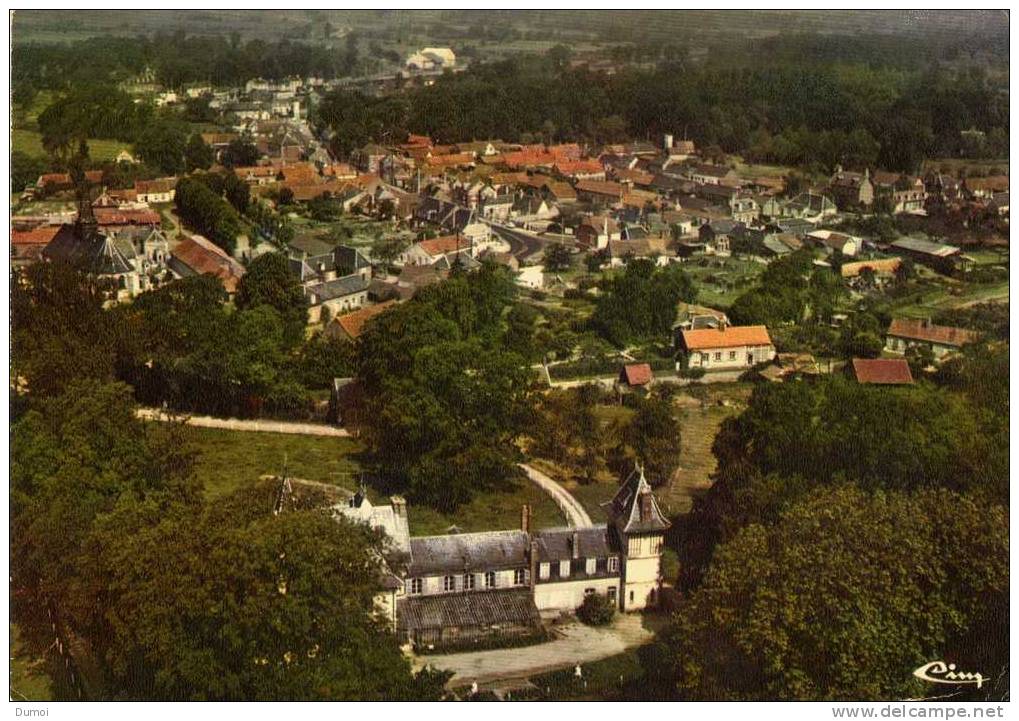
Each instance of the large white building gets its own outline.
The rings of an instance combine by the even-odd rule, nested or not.
[[[431,70],[455,66],[456,62],[456,57],[454,52],[449,48],[439,48],[429,47],[421,50],[409,56],[405,62],[405,67],[410,70]]]
[[[660,563],[664,534],[670,524],[663,515],[641,468],[633,471],[607,508],[608,523],[584,527],[531,529],[530,509],[523,507],[520,529],[411,538],[405,500],[394,496],[388,506],[372,506],[363,492],[333,509],[338,514],[383,530],[407,559],[401,571],[392,574],[377,601],[403,641],[419,646],[451,646],[493,635],[525,636],[540,630],[540,616],[576,610],[588,594],[603,594],[623,612],[637,611],[656,604],[661,583]]]

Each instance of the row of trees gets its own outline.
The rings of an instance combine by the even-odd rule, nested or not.
[[[12,83],[17,92],[16,102],[29,102],[38,90],[63,90],[93,83],[99,78],[117,82],[135,77],[147,69],[153,73],[157,82],[169,88],[179,88],[188,83],[210,83],[217,86],[238,86],[255,77],[277,80],[292,76],[328,78],[345,75],[352,67],[358,56],[332,52],[325,47],[286,40],[271,42],[255,39],[243,43],[237,33],[227,37],[211,35],[187,36],[184,32],[154,34],[150,37],[104,37],[65,43],[42,44],[38,43],[16,44],[12,50]],[[95,52],[97,41],[102,43],[102,53]]]
[[[243,228],[241,219],[236,208],[210,186],[215,181],[210,178],[207,183],[201,176],[183,177],[176,183],[175,202],[177,213],[182,221],[232,255],[236,248],[237,239]]]
[[[612,142],[625,137],[654,137],[683,130],[703,147],[716,145],[726,152],[748,152],[755,159],[815,166],[828,173],[837,165],[860,167],[876,165],[890,169],[915,172],[923,159],[935,155],[954,156],[966,151],[962,130],[974,128],[985,133],[999,150],[1008,134],[1007,99],[980,70],[952,72],[828,59],[789,58],[779,64],[745,56],[738,66],[728,57],[691,67],[662,64],[652,70],[627,69],[614,75],[595,74],[549,63],[538,57],[475,65],[468,72],[440,79],[429,88],[410,88],[401,94],[374,99],[349,90],[327,95],[319,110],[319,122],[334,131],[334,150],[343,154],[370,140],[382,142],[413,132],[430,134],[442,143],[483,138],[521,139],[525,133],[533,140]],[[858,41],[833,37],[833,43]]]
[[[331,388],[332,379],[352,374],[353,352],[349,344],[317,334],[305,340],[306,302],[297,280],[288,272],[285,256],[269,253],[252,260],[231,307],[219,280],[209,275],[176,280],[136,298],[132,304],[103,309],[104,294],[91,279],[62,264],[38,264],[19,272],[12,285],[12,325],[14,377],[35,393],[46,396],[62,393],[68,378],[123,379],[132,385],[139,400],[151,405],[167,404],[177,410],[237,416],[270,415],[306,418],[312,410],[310,391]]]

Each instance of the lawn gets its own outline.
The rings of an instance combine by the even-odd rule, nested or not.
[[[11,151],[20,151],[30,156],[46,158],[48,155],[42,144],[41,135],[38,131],[23,129],[13,129],[11,133]],[[96,139],[88,139],[89,154],[92,159],[102,161],[115,159],[121,150],[131,150],[130,144],[118,140]]]
[[[50,701],[54,699],[52,681],[45,670],[45,659],[33,655],[26,646],[21,636],[21,629],[15,624],[9,623],[10,660],[9,683],[9,698],[13,701]]]
[[[758,277],[766,268],[766,264],[735,258],[705,258],[686,262],[682,266],[695,282],[698,290],[697,303],[710,307],[725,309],[744,292],[754,286]]]
[[[238,489],[257,480],[261,475],[281,473],[285,463],[290,476],[334,484],[352,491],[356,489],[360,467],[355,456],[363,449],[354,439],[201,428],[193,428],[195,445],[199,455],[196,465],[196,474],[210,497],[216,497]]]
[[[209,497],[217,497],[252,483],[264,474],[281,474],[285,461],[289,474],[293,477],[329,483],[351,490],[357,489],[360,466],[357,457],[363,448],[355,439],[194,428],[195,445],[199,453],[195,470]],[[412,535],[442,535],[453,524],[465,532],[519,528],[522,504],[531,504],[534,527],[560,526],[566,522],[553,501],[535,486],[525,481],[513,492],[484,494],[449,515],[423,506],[411,504],[408,511]],[[370,492],[371,502],[384,502],[379,494]]]

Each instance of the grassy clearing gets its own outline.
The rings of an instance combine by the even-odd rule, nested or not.
[[[9,683],[9,697],[11,701],[54,701],[53,682],[45,670],[46,660],[36,656],[29,651],[22,637],[21,630],[17,624],[9,623],[10,662]]]
[[[350,490],[357,489],[359,467],[358,454],[364,449],[355,439],[194,428],[195,445],[200,454],[196,466],[196,473],[210,497],[217,497],[252,483],[262,475],[281,473],[285,458],[289,473],[294,477],[329,483]],[[531,504],[534,522],[537,527],[560,526],[566,521],[553,501],[532,484],[524,482],[512,492],[483,494],[451,514],[443,514],[424,506],[411,505],[409,515],[412,535],[436,535],[455,525],[465,532],[519,528],[521,505]],[[373,502],[384,502],[384,497],[373,492],[369,495]]]
[[[49,157],[42,144],[41,135],[38,131],[24,129],[13,129],[11,133],[11,151],[20,151],[30,156],[44,158]],[[123,150],[131,150],[131,145],[118,140],[98,139],[88,139],[89,154],[92,159],[100,161],[113,160]]]
[[[716,435],[721,424],[724,420],[737,414],[743,409],[752,389],[751,385],[739,383],[708,386],[707,396],[703,405],[685,393],[679,395],[677,412],[681,431],[681,456],[679,469],[668,486],[658,489],[656,493],[664,512],[670,516],[690,510],[694,497],[710,487],[717,462],[711,450]]]
[[[193,428],[195,443],[199,455],[196,465],[196,472],[208,495],[214,497],[229,493],[255,481],[262,475],[281,473],[285,462],[291,476],[333,484],[351,490],[356,489],[360,467],[355,456],[363,449],[354,439],[199,428]]]

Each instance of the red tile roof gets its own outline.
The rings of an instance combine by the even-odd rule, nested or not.
[[[551,167],[557,160],[557,156],[544,151],[531,151],[526,150],[518,152],[504,153],[501,156],[502,163],[508,167],[515,168],[540,167]]]
[[[646,363],[640,363],[638,364],[632,364],[624,365],[623,370],[623,376],[627,384],[631,386],[641,386],[646,385],[653,380],[653,374],[650,365]]]
[[[239,280],[245,273],[245,268],[223,250],[210,241],[200,236],[190,236],[183,239],[170,254],[198,275],[209,273],[219,278],[228,292],[235,292]]]
[[[11,230],[11,243],[13,246],[47,245],[60,230],[60,225],[43,225],[30,230],[25,231]]]
[[[160,225],[161,218],[158,212],[148,209],[125,209],[109,207],[96,207],[93,211],[99,225],[103,226],[116,225]]]
[[[905,359],[869,359],[853,358],[852,363],[855,376],[858,382],[876,384],[912,384],[913,380],[908,363]]]
[[[682,331],[683,343],[688,350],[694,350],[737,347],[742,346],[762,346],[773,345],[766,327],[762,325],[754,326],[729,326],[722,329],[715,329],[711,328]]]
[[[592,175],[601,174],[605,172],[603,167],[599,161],[591,159],[583,160],[567,160],[557,160],[555,164],[555,170],[561,174],[566,176],[581,175]]]
[[[338,316],[333,320],[343,331],[352,340],[359,337],[368,321],[384,312],[396,304],[396,301],[390,300],[379,304],[362,308],[353,312]]]
[[[957,347],[979,340],[979,334],[973,331],[955,327],[935,325],[926,320],[897,318],[892,320],[886,335]]]
[[[453,235],[449,236],[444,236],[431,239],[423,240],[418,243],[419,247],[431,256],[445,255],[445,254],[468,249],[470,244],[466,239]]]

